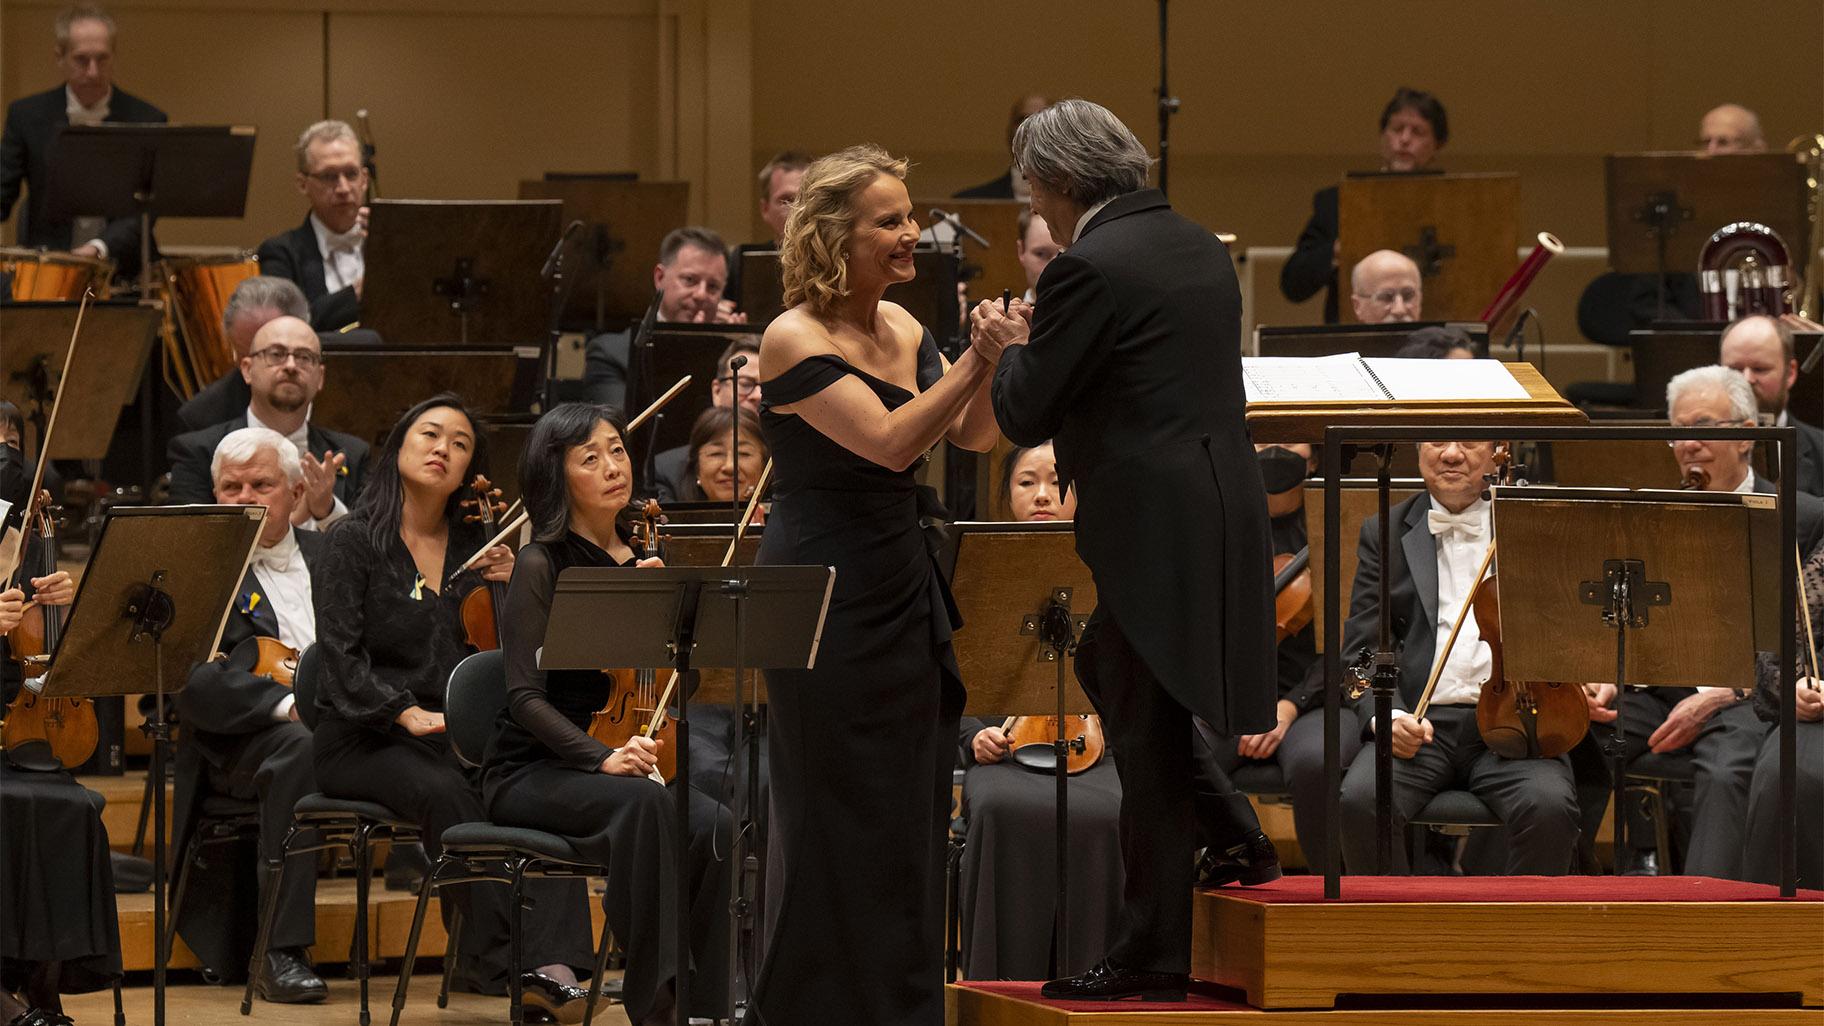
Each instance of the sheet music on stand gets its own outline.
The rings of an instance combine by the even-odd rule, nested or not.
[[[1247,402],[1378,402],[1526,400],[1529,394],[1502,362],[1491,360],[1447,360],[1362,357],[1354,352],[1322,357],[1249,357],[1242,360]]]

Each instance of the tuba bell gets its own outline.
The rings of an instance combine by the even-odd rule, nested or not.
[[[1786,289],[1790,280],[1790,262],[1788,246],[1772,228],[1756,222],[1738,221],[1716,231],[1700,250],[1698,274],[1704,320],[1731,321],[1753,313],[1777,317],[1787,312]]]

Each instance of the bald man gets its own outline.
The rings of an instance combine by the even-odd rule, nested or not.
[[[1824,430],[1793,417],[1788,409],[1791,392],[1799,373],[1792,330],[1781,321],[1763,314],[1738,319],[1726,328],[1720,339],[1718,363],[1744,374],[1755,393],[1759,413],[1772,418],[1776,426],[1791,426],[1797,430],[1798,491],[1824,497]]]
[[[1754,111],[1735,103],[1725,103],[1714,108],[1705,114],[1700,123],[1699,146],[1706,155],[1764,152],[1767,148],[1759,119]]]
[[[1403,254],[1390,250],[1380,250],[1369,254],[1356,264],[1351,273],[1352,303],[1356,321],[1371,324],[1418,321],[1422,312],[1422,288],[1420,271],[1415,262]]]
[[[308,322],[289,314],[266,322],[254,335],[248,354],[240,360],[241,373],[252,394],[245,413],[210,427],[176,436],[167,449],[172,468],[169,501],[174,504],[213,502],[213,486],[209,465],[217,444],[231,431],[245,427],[268,427],[291,441],[298,451],[307,490],[291,514],[295,525],[308,529],[323,529],[345,514],[358,493],[369,448],[362,440],[309,422],[312,405],[324,385],[325,375],[320,338]]]

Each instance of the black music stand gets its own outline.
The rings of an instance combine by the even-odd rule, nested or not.
[[[627,407],[634,412],[645,408],[685,375],[692,377],[690,383],[650,420],[640,464],[646,466],[655,453],[686,444],[696,416],[711,405],[711,382],[727,372],[716,363],[731,343],[745,338],[757,347],[764,326],[752,324],[698,324],[655,321],[649,329],[638,334],[631,343]]]
[[[1065,964],[1068,951],[1068,758],[1071,750],[1083,751],[1084,738],[1067,738],[1067,716],[1096,711],[1082,690],[1066,673],[1066,656],[1072,654],[1097,599],[1093,576],[1076,555],[1073,524],[959,522],[950,525],[951,590],[966,626],[955,633],[953,646],[962,677],[969,682],[968,708],[1000,715],[1047,708],[1058,717],[1058,735],[1053,742],[1057,811],[1055,825],[1057,902],[1055,927],[1058,976],[1070,975],[1074,968]]]
[[[73,362],[69,362],[71,338],[79,303],[41,302],[0,305],[0,397],[15,402],[26,414],[40,438],[59,382],[66,372],[70,377],[71,406],[65,407],[48,456],[52,459],[101,459],[107,455],[122,410],[131,402],[149,360],[160,317],[158,309],[129,301],[90,302]],[[148,423],[142,423],[142,461],[147,484],[154,475],[154,432],[149,423],[150,408],[142,404]]]
[[[209,126],[105,123],[91,126],[66,126],[53,141],[49,164],[49,214],[53,217],[99,216],[112,218],[134,216],[140,219],[140,283],[142,299],[148,296],[151,282],[151,222],[158,217],[237,218],[243,217],[256,132],[253,126]]]
[[[1796,248],[1807,238],[1805,166],[1789,153],[1707,155],[1691,151],[1608,155],[1605,159],[1607,241],[1611,266],[1616,272],[1657,276],[1657,318],[1668,317],[1666,275],[1674,273],[1696,273],[1700,249],[1715,230],[1735,221],[1749,220],[1766,224]]]
[[[737,682],[747,669],[807,669],[814,665],[836,571],[820,565],[692,568],[570,568],[558,577],[539,660],[542,669],[598,669],[606,667],[673,667],[680,681],[689,680],[693,665],[732,668]],[[689,775],[688,696],[681,686],[675,693],[678,752],[674,793],[676,801],[678,916],[690,907],[690,877],[686,869],[689,848]],[[677,933],[676,1023],[688,1026],[690,931],[681,926]],[[698,697],[733,701],[735,696],[705,695],[700,685]],[[738,918],[745,911],[737,907],[730,912]]]
[[[1499,576],[1502,620],[1529,625],[1526,631],[1504,632],[1504,669],[1508,679],[1614,683],[1618,690],[1616,712],[1625,715],[1619,692],[1626,687],[1712,685],[1751,691],[1756,681],[1754,651],[1776,650],[1781,565],[1777,515],[1767,497],[1699,491],[1496,487],[1490,509],[1504,564]],[[1618,873],[1628,848],[1625,803],[1626,738],[1618,717],[1608,747],[1613,789],[1615,859]],[[1701,548],[1689,544],[1694,536],[1707,539]],[[1745,594],[1749,615],[1740,615]]]
[[[397,346],[483,345],[488,346],[540,345],[544,339],[549,299],[540,271],[561,231],[561,204],[556,200],[490,201],[375,200],[371,205],[368,236],[364,246],[363,327],[375,329],[387,344]]]
[[[154,849],[154,1026],[164,1026],[166,977],[168,963],[166,890],[167,860],[164,774],[170,735],[164,709],[168,679],[181,689],[191,667],[215,654],[232,601],[244,577],[266,512],[264,506],[113,507],[108,511],[40,693],[50,697],[122,696],[142,690],[148,677],[153,681],[155,702],[143,730],[152,742]]]
[[[311,421],[354,435],[377,447],[400,415],[418,401],[443,391],[457,392],[476,416],[502,416],[529,409],[538,388],[541,350],[537,345],[412,347],[337,341],[322,345],[325,382],[311,409]],[[496,466],[494,475],[508,481]]]
[[[1464,332],[1484,356],[1489,350],[1488,326],[1478,321],[1427,321],[1404,323],[1270,326],[1258,325],[1254,331],[1252,351],[1243,355],[1263,356],[1314,357],[1356,352],[1365,357],[1395,357],[1415,331],[1429,327],[1455,328]]]

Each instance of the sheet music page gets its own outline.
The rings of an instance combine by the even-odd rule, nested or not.
[[[1398,401],[1441,400],[1495,400],[1528,399],[1529,395],[1504,364],[1497,360],[1368,358],[1363,361],[1384,386],[1392,399]]]
[[[1322,357],[1244,357],[1242,362],[1246,400],[1250,402],[1384,402],[1390,397],[1367,371],[1359,354],[1353,352]]]

